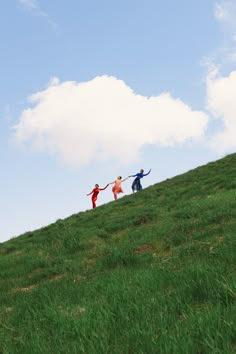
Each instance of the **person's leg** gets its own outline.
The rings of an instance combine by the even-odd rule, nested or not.
[[[140,181],[141,180],[137,181],[137,191],[140,191],[142,189]]]
[[[136,183],[136,181],[134,180],[131,187],[133,192],[134,192]]]
[[[97,198],[95,197],[96,198],[92,198],[92,203],[93,209],[96,208],[96,202]]]
[[[114,193],[114,199],[117,200],[117,194],[114,190],[113,195]]]

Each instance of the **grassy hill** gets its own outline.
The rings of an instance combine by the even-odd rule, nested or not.
[[[23,353],[71,353],[103,353],[195,353],[236,353],[236,153],[215,162],[150,187],[136,194],[131,195],[89,211],[79,213],[36,231],[27,233],[0,245],[0,353],[6,354]]]

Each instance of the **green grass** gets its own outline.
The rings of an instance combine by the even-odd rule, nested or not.
[[[139,353],[176,353],[181,354],[236,353],[236,153],[220,160],[150,187],[136,194],[131,195],[89,211],[79,213],[41,229],[27,233],[0,245],[0,354],[62,353],[74,354]]]

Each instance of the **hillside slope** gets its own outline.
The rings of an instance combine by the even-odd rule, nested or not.
[[[0,245],[0,353],[150,353],[235,353],[236,347],[236,153],[150,187],[136,194],[131,195],[89,211],[79,213],[36,231],[27,233]]]

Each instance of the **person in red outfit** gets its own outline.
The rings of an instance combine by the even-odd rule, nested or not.
[[[109,185],[108,183],[104,188],[99,188],[99,185],[97,184],[95,184],[95,188],[89,193],[86,195],[88,196],[92,194],[92,199],[91,197],[92,203],[93,208],[96,208],[96,203],[98,196],[99,192],[106,189]]]

